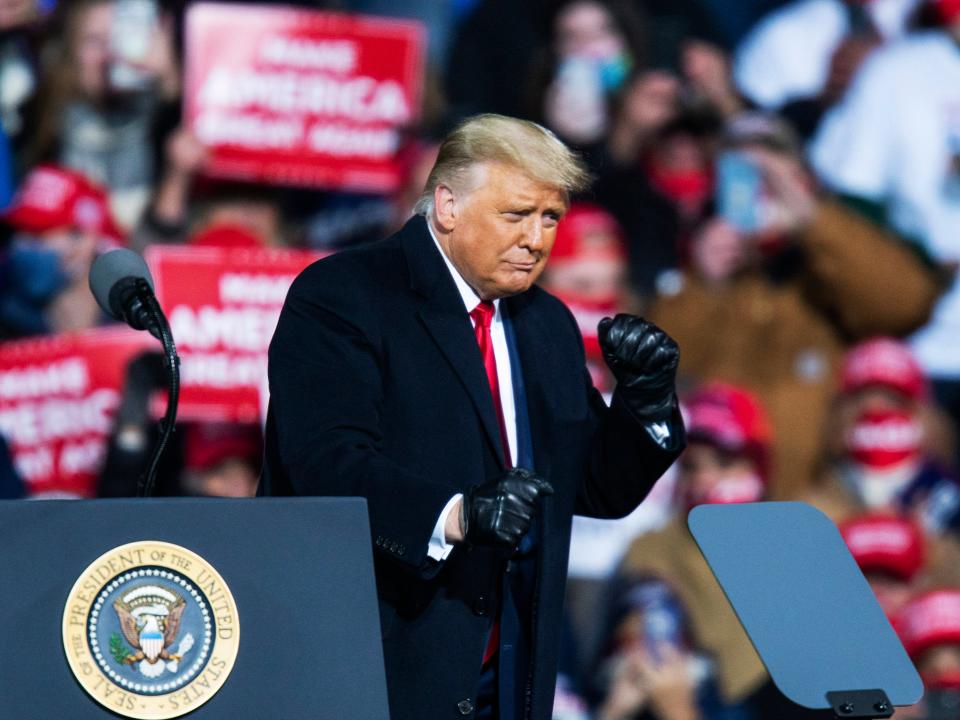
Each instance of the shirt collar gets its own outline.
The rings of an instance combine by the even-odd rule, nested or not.
[[[478,306],[482,300],[473,289],[466,281],[448,258],[438,240],[432,227],[432,223],[428,219],[426,223],[431,237],[437,249],[444,261],[454,281],[463,301],[468,314]],[[494,318],[496,319],[499,314],[499,298],[492,301],[495,308],[495,313]]]

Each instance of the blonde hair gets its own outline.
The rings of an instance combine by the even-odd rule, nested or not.
[[[500,163],[516,168],[535,180],[561,189],[565,195],[583,190],[588,186],[591,178],[581,158],[549,130],[533,122],[496,114],[489,113],[474,116],[463,121],[442,141],[437,159],[429,175],[424,189],[414,207],[414,214],[428,215],[433,211],[435,189],[440,184],[465,193],[466,176],[477,164],[488,162]]]

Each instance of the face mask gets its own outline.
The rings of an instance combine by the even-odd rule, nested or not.
[[[592,299],[585,298],[571,292],[557,293],[557,295],[572,313],[582,334],[587,355],[599,356],[600,350],[598,336],[598,323],[605,317],[612,317],[618,312],[618,303],[616,298]]]
[[[706,494],[699,504],[727,504],[753,502],[759,501],[763,497],[764,491],[764,485],[760,477],[753,473],[744,473],[746,474],[731,475],[719,480]]]
[[[728,474],[716,481],[708,491],[701,495],[693,495],[693,488],[688,486],[682,490],[682,501],[688,512],[698,505],[725,504],[756,502],[763,499],[765,492],[765,485],[760,476],[752,472]]]
[[[14,241],[8,256],[9,272],[15,294],[25,301],[37,306],[44,306],[69,283],[69,278],[62,269],[59,254],[45,247],[42,241],[29,238],[21,237]]]
[[[709,173],[701,171],[690,171],[680,172],[666,171],[654,166],[649,169],[650,181],[654,187],[670,199],[682,205],[699,203],[705,199],[711,190],[712,180]]]
[[[884,410],[868,410],[861,414],[848,434],[846,440],[847,456],[855,463],[873,470],[885,470],[903,465],[906,461],[914,460],[920,455],[922,434],[922,428],[916,417],[906,411]]]

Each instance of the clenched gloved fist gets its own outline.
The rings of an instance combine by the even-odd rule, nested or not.
[[[637,316],[620,313],[614,319],[604,318],[598,325],[599,341],[606,362],[617,380],[617,392],[637,418],[654,421],[666,421],[672,416],[675,402],[675,381],[679,358],[679,349],[675,341],[655,325]]]
[[[495,480],[473,487],[464,495],[461,512],[461,520],[466,541],[476,545],[515,548],[529,528],[535,509],[535,503],[538,497],[553,494],[553,488],[548,482],[530,471],[520,468],[514,468]]]

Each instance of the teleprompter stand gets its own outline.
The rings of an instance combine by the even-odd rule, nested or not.
[[[772,502],[698,506],[688,515],[689,528],[778,689],[791,701],[810,710],[832,711],[836,718],[889,718],[897,705],[913,705],[923,693],[922,681],[835,526],[823,513],[802,502]]]

